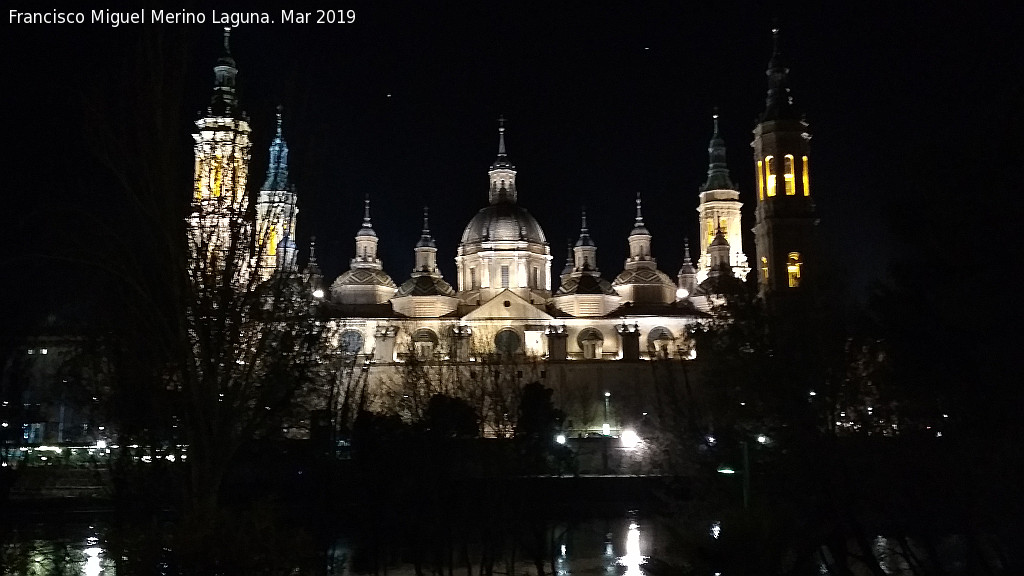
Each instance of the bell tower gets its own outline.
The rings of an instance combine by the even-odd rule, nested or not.
[[[803,299],[811,289],[820,264],[817,260],[815,230],[818,221],[809,181],[809,135],[806,123],[799,115],[793,104],[788,79],[789,69],[784,64],[779,45],[779,31],[776,27],[773,31],[774,50],[767,69],[768,87],[765,110],[753,132],[753,146],[757,189],[756,224],[754,228],[757,260],[755,264],[760,295],[768,301]]]
[[[229,270],[231,281],[247,279],[251,267],[250,258],[251,225],[247,219],[248,199],[246,188],[251,145],[248,118],[239,108],[236,90],[237,67],[230,51],[230,28],[225,28],[222,54],[214,68],[215,82],[210,104],[205,114],[196,121],[197,131],[194,135],[195,172],[190,214],[188,218],[190,257],[190,266],[195,270]]]

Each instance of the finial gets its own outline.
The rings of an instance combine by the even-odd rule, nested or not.
[[[688,237],[684,237],[684,264],[691,264],[691,259],[689,246]]]
[[[718,123],[719,115],[719,110],[716,105],[713,109],[714,137],[718,137],[719,133],[719,121]]]
[[[503,115],[501,115],[498,120],[499,122],[499,146],[498,155],[502,156],[506,155],[506,150],[504,137],[505,127],[504,128],[505,119]]]
[[[581,233],[585,233],[588,231],[587,229],[586,210],[585,205],[581,210]]]
[[[277,137],[281,139],[282,133],[282,127],[283,105],[279,104],[276,108],[277,133]]]
[[[224,35],[223,42],[225,53],[229,55],[231,54],[230,47],[230,38],[231,28],[225,25],[224,30]]]
[[[635,219],[637,225],[643,225],[643,220],[641,208],[642,205],[641,194],[638,190],[636,197],[636,215]]]
[[[311,236],[310,245],[310,256],[309,261],[311,265],[316,263],[316,235]]]
[[[366,194],[364,202],[364,213],[363,226],[367,228],[372,228],[372,225],[370,217],[370,201],[369,194]]]
[[[428,211],[428,207],[424,205],[423,212],[423,235],[429,235]]]

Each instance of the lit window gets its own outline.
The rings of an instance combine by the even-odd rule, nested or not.
[[[269,231],[267,241],[267,246],[264,248],[268,256],[272,256],[276,255],[276,250],[278,242],[278,230],[276,225],[271,225]]]
[[[48,349],[44,348],[43,348],[41,349],[40,350],[40,354],[44,355],[48,354]]]
[[[809,186],[808,163],[808,157],[803,155],[802,160],[802,172],[803,196],[809,196]]]
[[[764,200],[764,188],[765,186],[764,181],[763,162],[759,160],[757,162],[757,172],[758,178],[757,182],[758,188],[758,196],[759,200]]]
[[[799,252],[789,252],[787,263],[788,279],[788,283],[789,287],[794,288],[799,287],[801,279],[802,260]]]
[[[768,262],[766,257],[761,257],[761,269],[764,282],[767,281],[769,277],[769,269]]]
[[[509,266],[503,265],[500,272],[501,274],[501,288],[508,288],[510,284],[510,275]]]
[[[706,223],[707,233],[707,238],[706,245],[710,245],[714,238],[716,233],[714,222],[714,218],[708,218]]]
[[[795,187],[795,180],[794,157],[791,155],[785,155],[785,172],[784,176],[785,186],[785,191],[786,195],[795,195],[796,192]]]
[[[221,193],[222,179],[222,169],[221,165],[222,161],[222,156],[220,152],[215,155],[215,160],[211,176],[211,195],[214,197],[219,197]]]
[[[767,156],[765,160],[767,177],[766,175],[766,197],[774,197],[776,194],[776,176],[774,172],[774,156]]]

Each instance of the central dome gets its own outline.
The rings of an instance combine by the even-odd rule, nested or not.
[[[540,244],[546,244],[546,237],[541,227],[534,217],[525,209],[516,204],[508,202],[501,202],[487,206],[479,211],[470,221],[464,231],[461,241],[462,245],[499,241],[523,241]]]

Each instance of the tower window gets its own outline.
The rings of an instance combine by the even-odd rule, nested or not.
[[[763,280],[767,282],[769,275],[769,269],[768,262],[766,257],[761,257],[761,268]]]
[[[808,163],[808,157],[803,155],[802,160],[802,172],[803,196],[809,196],[809,186]]]
[[[787,261],[788,285],[791,288],[800,287],[802,263],[800,252],[789,252]]]
[[[770,198],[776,196],[776,176],[774,172],[774,156],[768,156],[765,158],[766,172],[766,196]]]
[[[791,155],[785,155],[785,172],[784,176],[785,188],[785,194],[791,196],[796,194],[795,185],[795,178],[794,157]]]
[[[710,245],[714,238],[716,233],[714,222],[715,222],[713,218],[707,218],[707,238],[706,245]]]
[[[509,266],[503,265],[500,270],[501,278],[501,288],[508,288],[510,283],[510,273]]]
[[[758,199],[764,201],[764,190],[765,184],[764,180],[763,163],[760,159],[757,162],[757,171]]]
[[[471,267],[469,271],[470,280],[470,284],[469,289],[473,289],[477,288],[477,272],[475,267]]]
[[[539,271],[537,267],[532,267],[532,287],[539,288]]]
[[[265,253],[269,256],[274,256],[276,255],[278,240],[278,230],[276,225],[271,225],[268,232],[267,244],[265,247]]]

